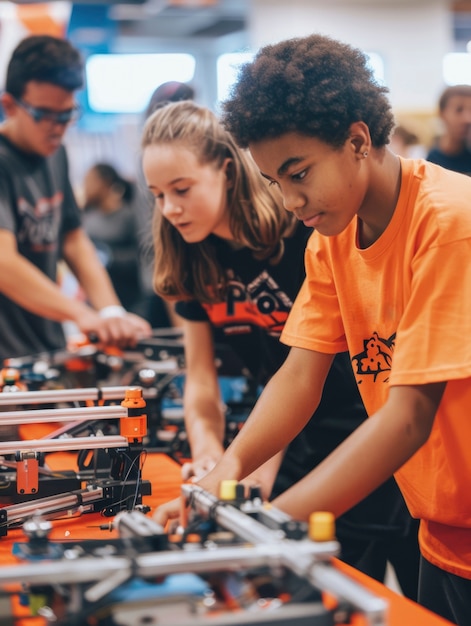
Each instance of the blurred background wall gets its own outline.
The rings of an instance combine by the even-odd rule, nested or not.
[[[49,2],[18,2],[0,1],[0,89],[3,85],[5,68],[10,52],[22,37],[30,33],[47,32],[69,38],[81,51],[87,63],[87,86],[79,95],[83,113],[80,121],[67,132],[67,143],[74,185],[78,188],[85,172],[95,161],[109,161],[128,177],[138,176],[139,144],[145,106],[153,90],[168,79],[189,82],[195,87],[197,101],[217,111],[236,75],[238,64],[248,58],[262,45],[290,37],[316,32],[327,34],[359,47],[369,55],[378,79],[387,85],[397,121],[416,134],[421,144],[428,146],[439,131],[436,106],[441,89],[453,82],[471,83],[471,54],[466,50],[471,34],[471,0],[205,0],[147,0],[66,2],[61,0]]]

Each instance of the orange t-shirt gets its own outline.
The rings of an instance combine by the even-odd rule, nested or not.
[[[422,553],[431,563],[471,580],[471,338],[471,273],[471,179],[422,160],[402,160],[401,190],[393,217],[381,237],[365,250],[357,246],[357,218],[337,237],[324,237],[314,232],[306,249],[306,279],[288,319],[281,340],[288,345],[329,353],[349,350],[357,382],[368,413],[372,415],[385,403],[390,385],[418,385],[448,380],[428,442],[395,474],[412,516],[422,519],[419,536]]]

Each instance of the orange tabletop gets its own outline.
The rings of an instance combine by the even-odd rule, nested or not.
[[[334,565],[376,595],[386,599],[389,603],[388,626],[451,626],[449,622],[426,610],[410,600],[402,596],[335,558]],[[143,467],[143,478],[152,482],[152,495],[143,497],[143,503],[154,509],[158,505],[178,496],[180,492],[181,478],[179,465],[166,454],[148,454]],[[116,531],[100,530],[99,525],[109,522],[98,513],[92,513],[69,519],[54,520],[50,538],[54,540],[79,541],[84,539],[113,537],[117,535]],[[8,532],[7,537],[0,538],[0,565],[13,564],[19,562],[12,554],[12,543],[25,540],[21,529],[15,529]],[[73,453],[54,453],[47,456],[47,464],[52,469],[75,469],[74,457]],[[29,619],[27,621],[28,626],[43,626],[45,622],[41,618]],[[19,615],[29,615],[20,607],[15,607],[15,612]],[[352,624],[359,626],[366,622],[359,616]]]

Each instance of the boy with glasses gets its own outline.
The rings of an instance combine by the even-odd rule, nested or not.
[[[138,337],[149,335],[151,329],[146,321],[125,311],[121,305],[106,272],[97,256],[93,245],[81,227],[80,214],[69,179],[67,157],[62,141],[67,126],[79,115],[73,93],[83,85],[83,64],[79,52],[65,40],[45,35],[27,37],[14,49],[7,70],[5,90],[0,99],[6,117],[0,128],[0,280],[0,359],[15,357],[63,348],[66,343],[61,323],[71,320],[86,335],[95,334],[100,342],[124,346],[134,344]],[[88,304],[70,298],[63,294],[56,282],[57,262],[63,258],[77,278],[87,297]]]

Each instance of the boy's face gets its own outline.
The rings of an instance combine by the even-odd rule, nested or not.
[[[460,142],[466,141],[469,137],[471,126],[471,96],[459,95],[455,95],[450,97],[441,113],[441,117],[446,128],[448,135],[454,140]]]
[[[323,235],[332,236],[341,233],[360,210],[365,199],[367,188],[367,175],[361,165],[364,161],[361,136],[354,141],[350,139],[339,149],[335,149],[319,139],[294,132],[290,132],[275,138],[258,141],[249,145],[249,149],[263,176],[278,187],[283,197],[284,206],[308,227],[313,227]]]
[[[28,153],[40,155],[46,157],[54,153],[60,146],[68,124],[67,117],[71,117],[75,107],[74,94],[55,85],[48,83],[31,81],[26,84],[26,88],[21,98],[16,99],[9,94],[4,94],[3,103],[7,116],[7,123],[9,130],[8,136],[20,149]]]

